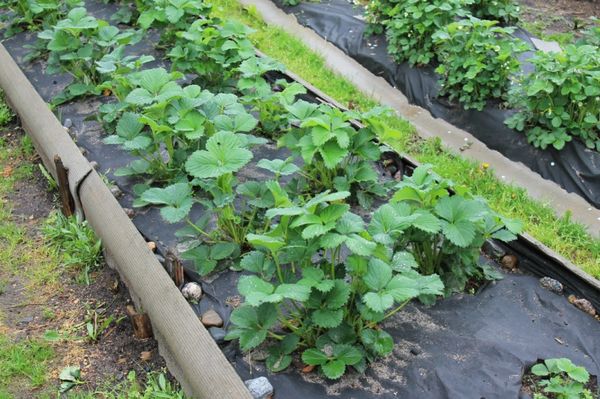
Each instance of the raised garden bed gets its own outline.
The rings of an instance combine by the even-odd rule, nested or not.
[[[537,148],[528,143],[526,135],[511,129],[503,122],[515,111],[504,109],[505,105],[491,100],[481,112],[474,109],[466,110],[456,102],[451,102],[445,97],[440,97],[439,75],[435,73],[435,61],[425,66],[412,66],[407,62],[397,64],[388,53],[388,42],[384,34],[372,35],[366,32],[368,28],[364,8],[343,0],[329,0],[317,2],[301,2],[295,6],[284,6],[285,2],[277,0],[273,3],[288,13],[295,15],[299,23],[311,29],[343,51],[377,76],[381,76],[405,95],[409,101],[429,111],[433,116],[444,120],[471,133],[491,149],[496,150],[511,160],[522,163],[546,179],[553,181],[569,192],[576,193],[598,209],[600,203],[597,180],[600,173],[598,167],[600,156],[598,152],[590,149],[580,140],[574,139],[566,144],[560,151],[550,146],[545,149]],[[520,28],[514,33],[515,37],[524,41],[531,50],[521,55],[521,59],[529,58],[535,48],[530,34]],[[529,73],[533,67],[524,61],[522,70]]]
[[[499,271],[498,259],[513,260],[510,273],[503,272],[503,279],[487,284],[478,284],[482,279],[468,281],[472,292],[455,294],[431,307],[412,303],[380,325],[395,338],[392,353],[371,363],[363,374],[352,370],[335,382],[327,381],[317,369],[300,371],[304,365],[299,356],[294,355],[289,368],[281,373],[268,375],[275,388],[277,397],[320,396],[342,394],[349,397],[370,397],[375,394],[387,397],[402,395],[408,397],[516,397],[521,387],[521,376],[524,370],[539,359],[563,356],[583,365],[594,375],[598,375],[597,360],[600,356],[594,343],[599,337],[596,320],[572,306],[564,296],[555,294],[540,286],[537,278],[548,275],[566,276],[567,292],[585,296],[596,305],[600,303],[599,294],[592,279],[585,281],[567,270],[549,255],[522,237],[507,247],[501,247],[496,243],[488,243],[488,255],[481,255],[481,261],[491,270]],[[123,176],[114,172],[136,158],[117,148],[103,143],[106,134],[95,117],[100,105],[108,102],[106,97],[76,100],[59,108],[61,118],[78,144],[83,148],[89,160],[97,163],[97,169],[113,181],[122,193],[118,199],[123,207],[131,209],[140,179]],[[222,262],[215,272],[203,277],[197,272],[205,271],[205,262],[184,262],[187,279],[202,283],[204,297],[193,307],[199,316],[213,308],[224,321],[224,328],[232,327],[229,320],[232,310],[238,307],[241,299],[236,288],[240,275],[248,275],[229,269],[236,264]],[[185,225],[165,224],[159,207],[149,206],[133,212],[133,221],[144,237],[158,245],[158,256],[168,268],[178,263],[184,249],[175,232]],[[6,46],[44,98],[49,100],[61,92],[68,82],[64,75],[49,76],[41,73],[40,63],[29,63],[23,59],[23,44],[32,39],[31,35],[21,34],[6,41]],[[266,348],[260,347],[243,356],[235,342],[223,342],[223,331],[216,327],[211,332],[242,378],[266,374],[263,362]],[[276,147],[272,141],[267,140],[253,149],[254,160],[243,167],[236,175],[239,180],[264,182],[273,175],[256,166],[259,159],[287,158],[291,152]],[[378,184],[391,183],[411,174],[415,167],[414,162],[389,153],[376,162]],[[373,204],[363,203],[367,209],[354,205],[351,210],[369,221],[375,208],[386,199],[384,195]],[[311,89],[301,97],[310,103],[327,102],[327,97]],[[291,76],[271,71],[267,76],[267,82],[272,85],[278,79],[292,80]],[[136,53],[141,54],[152,45],[146,41],[136,47]],[[192,210],[192,220],[204,213],[203,208],[196,205]],[[526,272],[536,269],[542,263],[547,269],[536,276]],[[301,168],[305,164],[299,159],[293,164]],[[111,10],[102,10],[101,15],[108,15]],[[247,251],[248,242],[240,248]],[[514,254],[519,265],[514,265]],[[97,7],[90,3],[89,9]]]

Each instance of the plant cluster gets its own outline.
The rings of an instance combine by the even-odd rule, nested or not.
[[[306,90],[296,83],[271,78],[282,66],[271,59],[256,56],[248,39],[249,29],[239,24],[208,17],[192,18],[193,13],[207,12],[203,3],[192,1],[138,3],[141,29],[166,28],[161,38],[173,68],[139,69],[153,57],[111,57],[126,44],[108,40],[128,33],[115,31],[105,40],[111,49],[78,66],[84,74],[94,74],[95,91],[113,95],[113,100],[101,106],[100,119],[111,134],[104,141],[129,151],[136,159],[115,174],[137,178],[135,206],[157,205],[163,218],[170,223],[186,223],[177,235],[188,242],[183,257],[193,263],[200,276],[225,266],[245,271],[237,287],[247,302],[233,313],[229,339],[238,339],[243,350],[254,348],[269,339],[279,344],[270,346],[267,367],[276,372],[290,365],[292,352],[301,351],[304,363],[318,367],[328,378],[339,378],[350,367],[363,371],[369,361],[392,352],[393,340],[380,326],[414,298],[431,303],[437,296],[462,290],[468,281],[495,278],[489,267],[479,265],[478,251],[486,237],[511,240],[520,226],[495,214],[484,204],[431,173],[427,167],[417,169],[413,177],[400,184],[392,200],[379,208],[368,223],[350,209],[353,203],[371,209],[375,196],[384,200],[397,182],[382,184],[374,165],[383,151],[374,139],[385,128],[380,121],[387,111],[378,108],[367,112],[343,111],[326,104],[316,105],[297,98]],[[85,10],[75,9],[66,22],[60,22],[50,32],[71,24],[66,33],[95,48],[99,29],[109,26],[85,14]],[[275,140],[292,154],[286,159],[254,159],[253,146],[268,143],[261,135]],[[251,161],[271,177],[266,183],[239,174]],[[74,70],[72,57],[54,57],[52,64],[58,68]],[[202,218],[195,219],[192,211],[195,204],[204,209]]]
[[[68,11],[73,8],[83,4],[81,0],[69,0],[65,1],[55,0],[4,0],[0,2],[0,8],[10,11],[0,17],[0,21],[7,22],[8,26],[4,34],[6,38],[24,30],[31,31],[36,31],[53,26],[61,19],[65,17]]]
[[[389,42],[389,52],[399,62],[408,61],[412,66],[438,62],[436,72],[441,75],[439,94],[461,103],[465,109],[483,109],[489,99],[499,100],[517,109],[517,113],[506,120],[508,127],[525,132],[530,143],[544,149],[551,145],[560,151],[574,136],[584,142],[587,147],[599,151],[600,110],[600,49],[598,45],[598,27],[592,26],[577,44],[567,45],[563,52],[544,53],[538,50],[530,60],[536,71],[523,77],[518,74],[520,68],[519,55],[528,50],[524,42],[511,36],[515,29],[497,26],[518,21],[519,7],[513,0],[454,0],[449,2],[416,0],[403,1],[393,0],[372,0],[366,8],[371,33],[385,32]],[[518,85],[511,84],[513,79],[521,81]]]
[[[435,0],[431,1],[419,0],[413,0],[401,1],[391,0],[393,7],[384,7],[389,13],[383,17],[388,44],[388,51],[397,62],[408,62],[412,65],[426,65],[435,59],[435,47],[433,41],[433,35],[439,30],[451,23],[458,17],[464,17],[468,15],[466,5],[468,0]]]
[[[564,358],[547,359],[542,363],[538,363],[531,368],[531,373],[540,378],[536,383],[536,391],[534,394],[534,399],[548,399],[549,397],[559,399],[592,399],[594,396],[590,390],[586,388],[586,384],[590,381],[590,376],[587,370],[583,367],[574,365],[571,360]]]
[[[513,0],[471,0],[470,7],[471,14],[475,17],[481,19],[495,20],[503,23],[504,24],[512,24],[518,21],[520,13],[520,6]]]
[[[517,87],[512,98],[512,103],[519,111],[506,121],[509,127],[525,132],[530,143],[537,147],[545,148],[550,145],[559,150],[575,136],[583,141],[587,147],[600,151],[600,51],[598,47],[590,45],[567,45],[562,52],[538,52],[529,60],[535,67],[535,71],[525,76],[521,87]]]
[[[204,87],[219,87],[236,86],[232,81],[238,73],[236,69],[244,61],[255,56],[255,51],[247,36],[251,31],[247,26],[235,21],[227,21],[223,23],[217,19],[197,19],[185,30],[177,33],[176,45],[166,54],[172,62],[172,69],[187,73],[193,73],[197,75],[197,82]]]
[[[450,24],[433,34],[433,43],[437,45],[440,64],[435,70],[441,77],[440,83],[441,87],[440,95],[448,96],[450,100],[457,100],[467,109],[471,108],[482,110],[486,104],[488,99],[507,100],[512,76],[519,72],[520,66],[518,55],[529,49],[523,41],[511,37],[513,29],[497,27],[497,21],[483,20],[471,17]]]
[[[145,30],[152,28],[156,28],[160,29],[161,39],[162,44],[168,43],[172,41],[176,32],[184,30],[200,16],[207,15],[210,10],[210,5],[201,0],[155,0],[151,1],[145,0],[136,0],[136,10],[139,14],[137,21],[138,26]]]
[[[106,21],[99,20],[88,14],[86,9],[82,7],[76,7],[69,11],[66,17],[58,22],[53,26],[39,33],[38,38],[46,42],[45,48],[49,52],[48,63],[46,71],[51,74],[62,72],[73,76],[73,81],[58,98],[54,98],[55,105],[82,95],[97,93],[97,85],[101,83],[103,70],[97,63],[112,60],[113,66],[117,58],[122,57],[122,47],[139,40],[140,36],[133,30],[120,31],[117,27],[109,25]]]

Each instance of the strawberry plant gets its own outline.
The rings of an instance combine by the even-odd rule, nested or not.
[[[46,42],[46,48],[49,52],[47,73],[67,73],[73,77],[73,82],[53,102],[58,104],[82,95],[97,93],[97,86],[102,80],[101,74],[95,63],[121,46],[137,41],[140,36],[131,30],[121,32],[117,27],[111,26],[103,20],[99,20],[88,14],[85,8],[77,7],[68,12],[67,17],[59,22],[53,27],[39,33],[37,37]]]
[[[536,391],[534,394],[534,399],[546,399],[550,398],[563,399],[590,399],[594,397],[591,391],[584,386],[590,381],[590,376],[587,370],[583,367],[574,365],[570,359],[563,358],[557,359],[547,359],[542,363],[538,363],[531,368],[531,373],[539,378],[535,383]]]
[[[410,268],[402,268],[394,261],[392,252],[374,242],[366,231],[363,220],[349,211],[349,206],[341,201],[349,198],[350,192],[324,192],[299,204],[292,201],[276,182],[269,182],[269,187],[278,206],[266,211],[266,217],[271,220],[271,229],[263,234],[248,234],[248,242],[256,249],[243,257],[240,267],[253,274],[240,277],[237,290],[245,297],[245,304],[232,313],[231,320],[234,326],[228,333],[227,339],[238,339],[242,350],[251,350],[270,338],[273,342],[266,363],[271,371],[282,371],[290,365],[294,350],[302,349],[302,360],[309,365],[317,366],[327,378],[336,379],[342,376],[349,366],[361,371],[365,369],[367,362],[390,353],[393,348],[393,339],[388,333],[377,327],[379,323],[397,313],[411,299],[421,295],[436,295],[442,293],[443,285],[437,276],[423,276]]]
[[[58,20],[64,18],[69,10],[84,3],[79,0],[69,0],[65,1],[51,0],[8,0],[0,3],[3,8],[12,12],[4,15],[0,16],[0,21],[6,21],[8,24],[8,28],[5,32],[6,37],[11,36],[23,30],[32,31],[37,31],[44,28],[54,26]]]
[[[431,1],[425,0],[409,0],[403,1],[389,0],[389,6],[383,8],[389,14],[379,17],[384,23],[388,44],[388,51],[397,62],[408,62],[412,65],[425,65],[435,58],[434,42],[432,38],[436,31],[451,23],[458,17],[464,17],[468,15],[468,6],[471,0],[435,0]]]
[[[175,33],[179,31],[187,29],[198,17],[208,15],[211,9],[210,5],[201,0],[136,0],[136,7],[139,13],[137,23],[142,29],[159,28],[161,36],[161,43],[171,43],[175,38]]]
[[[289,127],[290,121],[290,115],[286,107],[292,105],[296,100],[296,96],[306,93],[306,89],[297,82],[288,83],[285,79],[279,79],[272,85],[263,76],[270,71],[283,71],[283,66],[269,58],[253,56],[243,61],[237,69],[239,73],[237,87],[242,96],[240,100],[258,114],[260,132],[267,137],[275,138],[283,131]]]
[[[520,70],[518,55],[529,49],[524,42],[511,36],[513,28],[502,28],[497,26],[497,21],[480,20],[472,17],[449,24],[436,32],[433,36],[433,41],[437,48],[437,52],[440,65],[436,68],[436,72],[441,75],[440,86],[440,95],[448,95],[450,100],[458,100],[465,109],[474,108],[482,111],[488,99],[506,100],[511,83],[510,78]]]
[[[186,73],[193,73],[197,75],[199,84],[204,87],[213,88],[220,88],[230,86],[235,86],[235,80],[236,68],[245,60],[255,56],[255,51],[247,36],[252,32],[247,26],[235,21],[227,21],[222,23],[217,19],[198,19],[185,30],[178,32],[176,44],[167,54],[172,63],[172,69]]]
[[[365,207],[369,206],[373,196],[384,196],[387,191],[385,185],[379,184],[377,173],[372,162],[380,159],[380,148],[374,142],[376,137],[377,119],[385,110],[375,109],[369,113],[361,114],[350,112],[344,112],[325,104],[319,106],[300,100],[286,107],[290,114],[289,118],[300,127],[293,128],[279,139],[279,145],[289,149],[304,160],[303,173],[301,178],[312,192],[328,189],[352,192],[354,199]],[[350,120],[362,118],[365,127],[357,131],[350,123]]]
[[[520,111],[506,121],[508,126],[519,131],[524,131],[530,143],[537,147],[545,148],[550,145],[559,150],[575,136],[589,148],[600,151],[600,48],[590,45],[567,45],[561,53],[554,52],[546,53],[539,51],[529,61],[535,66],[535,71],[523,78],[521,86],[515,88],[512,98],[512,105]]]
[[[520,6],[513,0],[473,0],[470,6],[470,11],[473,16],[481,19],[496,20],[506,24],[511,24],[518,21],[520,13]]]
[[[438,274],[444,283],[446,295],[462,291],[470,280],[483,280],[497,278],[497,274],[490,266],[480,262],[480,250],[486,239],[492,238],[504,241],[514,240],[522,227],[520,222],[504,218],[492,211],[482,199],[476,198],[433,173],[429,164],[416,168],[412,176],[404,178],[389,204],[385,204],[375,211],[368,229],[375,242],[385,245],[390,245],[396,250],[407,250],[412,256],[402,260],[425,275]],[[451,190],[455,190],[455,194],[451,195]]]

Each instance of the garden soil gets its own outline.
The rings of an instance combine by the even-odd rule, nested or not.
[[[504,275],[503,279],[485,286],[475,295],[460,294],[439,302],[433,307],[412,304],[385,323],[384,328],[393,335],[396,343],[393,354],[376,362],[362,375],[352,371],[338,381],[326,381],[315,372],[301,373],[302,364],[297,358],[288,371],[271,375],[264,370],[264,347],[244,356],[234,343],[227,343],[216,337],[224,352],[243,379],[266,375],[275,387],[275,398],[316,398],[334,396],[345,398],[479,398],[493,399],[518,398],[523,370],[541,358],[569,357],[577,364],[583,365],[594,375],[600,375],[600,330],[597,320],[573,307],[564,296],[557,295],[540,287],[536,276],[518,271]],[[123,193],[118,199],[123,207],[132,208],[134,179],[114,176],[114,170],[127,164],[133,158],[117,147],[102,144],[104,133],[96,118],[97,108],[105,98],[81,100],[60,107],[57,113],[89,160],[97,163],[97,170],[118,186]],[[209,309],[215,309],[224,320],[226,329],[230,313],[241,301],[235,286],[240,274],[227,269],[203,280],[186,264],[186,277],[200,282],[206,295],[194,308],[198,315]],[[168,250],[178,253],[183,249],[174,234],[182,225],[170,225],[161,220],[157,207],[135,209],[133,221],[143,236],[158,245],[158,256],[161,261]],[[22,45],[33,40],[31,35],[22,34],[3,43],[44,99],[49,100],[69,82],[64,76],[46,76],[41,62],[27,63],[23,60],[26,50]],[[271,143],[255,149],[255,160],[286,156]],[[242,171],[240,178],[267,178],[253,163]],[[515,251],[523,266],[527,266],[527,250]],[[589,291],[588,299],[600,304],[600,293]],[[580,289],[584,283],[573,279],[568,288]],[[543,268],[555,266],[541,263],[542,275],[558,271]],[[194,208],[192,218],[202,213],[202,208]]]

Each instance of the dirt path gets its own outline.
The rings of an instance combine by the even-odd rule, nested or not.
[[[164,362],[158,355],[156,342],[152,339],[142,340],[136,339],[125,311],[131,300],[115,273],[103,264],[99,270],[91,274],[92,282],[89,286],[76,282],[77,273],[64,267],[64,257],[61,252],[50,247],[41,230],[55,208],[53,192],[49,194],[47,181],[41,173],[31,146],[15,125],[0,129],[0,251],[0,398],[35,398],[56,397],[60,383],[58,376],[66,366],[80,367],[82,384],[71,390],[69,397],[78,392],[79,397],[108,397],[97,392],[108,392],[120,386],[132,389],[126,377],[133,370],[142,382],[147,372],[163,370]],[[91,328],[95,319],[97,328]]]

